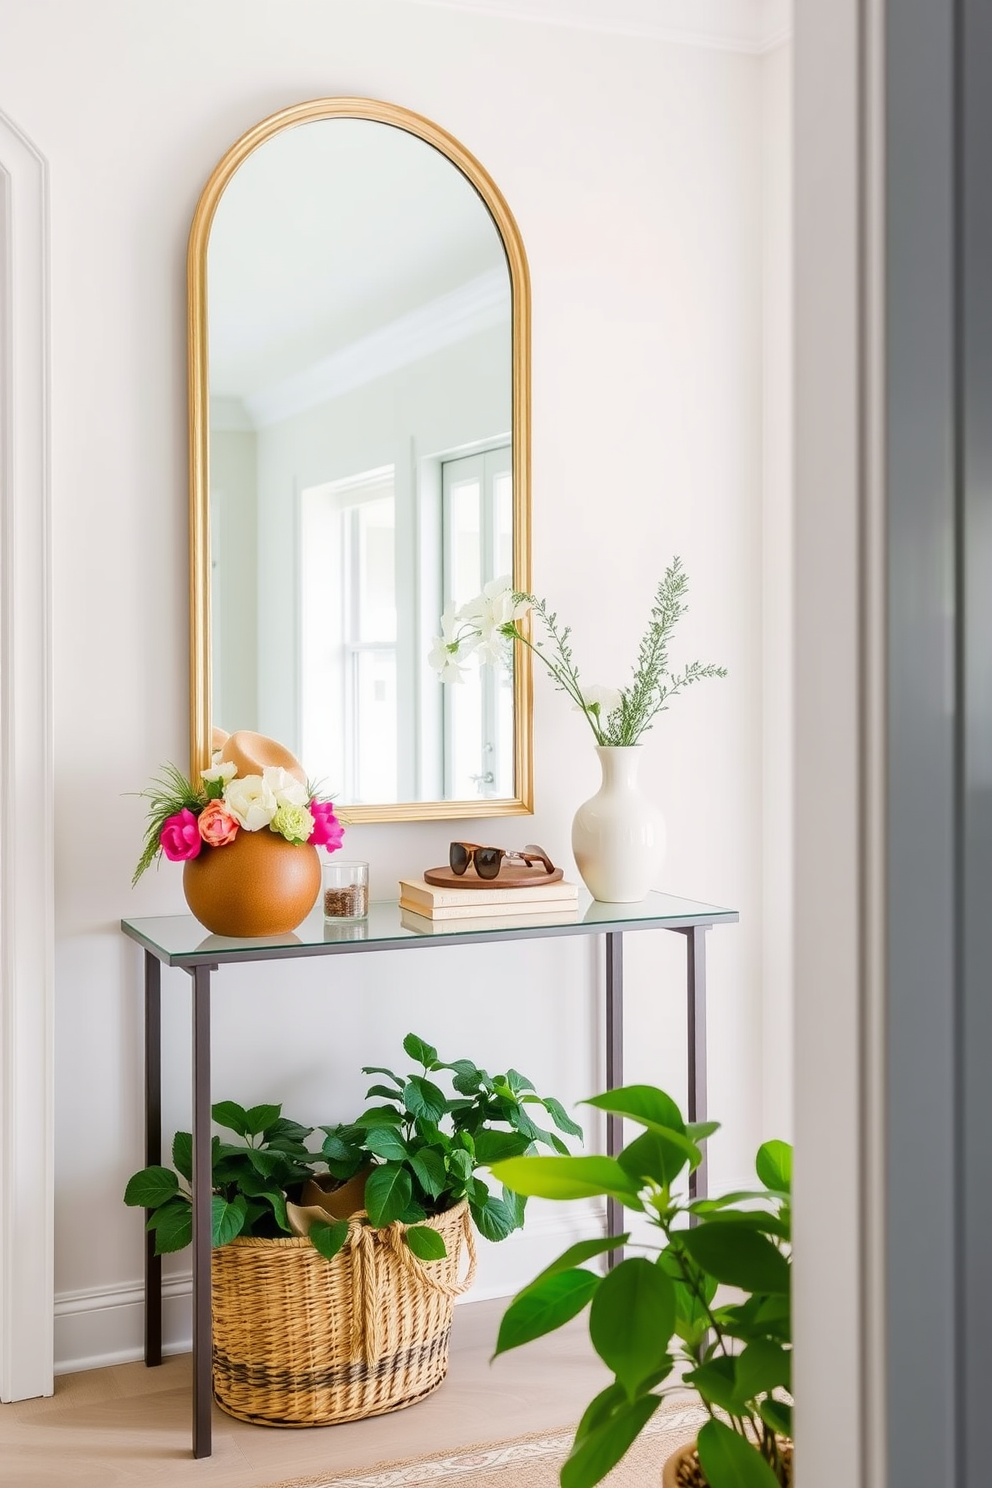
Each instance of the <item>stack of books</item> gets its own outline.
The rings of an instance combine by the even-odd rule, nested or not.
[[[495,885],[480,890],[432,886],[421,878],[399,881],[399,907],[406,913],[433,922],[493,920],[497,922],[525,916],[529,922],[560,920],[576,913],[578,904],[578,885],[561,880],[549,884],[508,888]]]

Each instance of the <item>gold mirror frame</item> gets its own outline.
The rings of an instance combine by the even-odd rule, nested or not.
[[[195,781],[211,761],[211,671],[209,489],[209,356],[207,322],[207,255],[211,225],[222,194],[237,169],[260,146],[280,132],[310,121],[338,118],[370,120],[390,125],[419,137],[449,159],[468,179],[492,217],[503,242],[510,277],[512,330],[512,457],[514,512],[513,549],[514,581],[518,589],[530,592],[530,298],[529,271],[519,230],[502,194],[482,165],[452,136],[426,118],[401,107],[362,97],[316,99],[280,111],[259,122],[236,142],[213,171],[198,202],[190,232],[187,263],[188,304],[190,632],[190,771]],[[514,798],[497,800],[431,801],[341,807],[350,822],[394,822],[528,814],[533,812],[533,730],[531,657],[527,647],[517,646],[514,661]]]

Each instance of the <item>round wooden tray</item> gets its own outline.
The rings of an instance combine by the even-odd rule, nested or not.
[[[481,879],[471,864],[463,876],[455,875],[448,866],[433,868],[424,871],[423,878],[427,883],[437,887],[482,890],[526,888],[554,883],[563,879],[563,869],[559,867],[549,873],[542,867],[537,869],[517,864],[509,864],[504,861],[499,874],[495,879]]]

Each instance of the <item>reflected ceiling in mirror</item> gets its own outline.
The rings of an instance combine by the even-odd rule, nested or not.
[[[464,684],[442,686],[426,659],[443,610],[471,599],[489,579],[511,573],[516,587],[529,588],[528,288],[520,237],[502,198],[479,164],[436,125],[388,105],[341,99],[298,106],[258,125],[221,161],[200,200],[190,239],[191,563],[191,747],[194,772],[209,759],[212,728],[257,730],[287,743],[354,821],[497,815],[531,810],[530,672],[526,656],[468,672]]]

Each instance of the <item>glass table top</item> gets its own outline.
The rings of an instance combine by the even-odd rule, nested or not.
[[[366,920],[325,924],[320,903],[296,929],[281,936],[232,938],[210,934],[191,914],[121,920],[122,931],[167,965],[191,967],[435,944],[464,943],[663,928],[675,929],[737,922],[738,911],[653,892],[637,904],[604,904],[581,892],[577,905],[547,913],[517,913],[433,921],[400,908],[396,901],[372,901]]]

